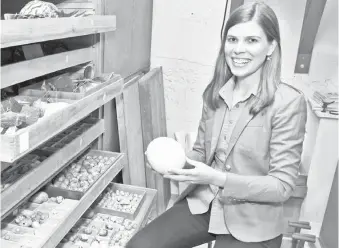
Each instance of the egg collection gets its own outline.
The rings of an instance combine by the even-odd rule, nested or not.
[[[136,231],[138,227],[137,223],[132,220],[126,219],[120,216],[114,216],[101,213],[97,213],[93,215],[88,213],[94,210],[88,210],[83,216],[64,238],[60,244],[59,244],[58,248],[71,247],[84,247],[93,248],[97,247],[104,248],[120,248],[124,247],[129,240]]]
[[[143,196],[144,195],[121,190],[115,190],[112,188],[107,187],[107,189],[99,199],[98,204],[98,206],[103,208],[110,209],[115,211],[119,211],[132,214],[136,211],[142,200]]]
[[[85,193],[116,161],[116,156],[93,150],[91,150],[76,158],[72,163],[53,178],[45,190],[36,193],[31,198],[12,213],[11,217],[5,218],[3,222],[5,226],[1,231],[1,238],[14,246],[20,244],[26,248],[37,248],[42,246],[47,238],[51,236],[55,227],[59,225],[69,217],[68,213],[72,210],[75,205],[66,205],[67,201],[73,201],[78,203],[78,200],[65,199],[62,195],[67,195],[68,198],[76,199],[77,192]],[[83,216],[56,247],[63,248],[123,248],[140,226],[134,220],[145,197],[146,191],[138,190],[132,190],[127,187],[120,187],[111,183],[97,199],[89,210],[85,212]],[[21,175],[32,169],[36,166],[40,164],[42,160],[47,158],[45,151],[44,157],[33,154],[29,154],[29,159],[25,159],[21,161],[18,167],[17,173],[10,173],[14,171],[12,166],[7,174],[6,183],[15,175]],[[62,148],[67,136],[75,133],[66,131],[59,135],[52,145],[45,143],[45,148],[52,148],[46,150],[47,154],[52,151]],[[48,192],[53,192],[50,196]],[[63,139],[60,135],[64,135]],[[2,186],[2,190],[6,188]],[[74,193],[74,197],[70,196]]]
[[[73,163],[56,176],[53,180],[52,183],[53,186],[63,189],[75,191],[84,192],[114,163],[115,158],[106,156],[98,155],[89,155],[90,153],[83,156],[77,161]]]
[[[42,240],[50,236],[53,231],[53,227],[67,217],[69,211],[78,201],[66,199],[62,196],[50,197],[45,191],[40,191],[34,195],[26,202],[12,212],[12,214],[8,216],[2,221],[1,234],[0,238],[13,243],[14,248],[19,244],[23,243],[27,246],[22,247],[40,247],[38,240]],[[32,241],[28,245],[28,240]]]

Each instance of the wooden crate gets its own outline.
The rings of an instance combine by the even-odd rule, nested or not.
[[[120,190],[131,193],[140,195],[142,196],[140,201],[136,209],[133,213],[129,213],[121,211],[105,208],[99,206],[95,207],[94,211],[97,213],[107,214],[110,215],[117,216],[125,218],[132,220],[134,220],[138,214],[141,207],[145,199],[146,192],[147,191],[142,189],[129,185],[114,183],[113,183],[108,186],[114,191],[119,190]]]

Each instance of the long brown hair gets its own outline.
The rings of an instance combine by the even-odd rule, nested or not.
[[[274,101],[274,95],[278,85],[280,83],[281,67],[281,56],[280,33],[278,20],[273,10],[267,5],[263,3],[256,2],[251,4],[243,5],[236,9],[230,16],[227,22],[223,33],[221,45],[217,59],[213,77],[210,83],[204,91],[203,97],[208,106],[215,110],[219,105],[220,98],[219,93],[220,90],[229,79],[233,76],[231,71],[226,62],[225,53],[225,43],[227,34],[230,28],[240,23],[255,21],[261,26],[269,42],[276,41],[277,45],[270,58],[264,62],[260,79],[258,93],[258,97],[253,100],[250,112],[255,115]]]

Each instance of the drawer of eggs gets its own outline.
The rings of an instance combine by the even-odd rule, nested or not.
[[[86,212],[83,216],[70,231],[64,238],[58,246],[58,248],[120,248],[124,247],[129,240],[134,234],[137,230],[138,224],[132,220],[126,219],[120,216],[109,215],[107,214],[99,213],[97,209],[91,209]]]
[[[117,153],[95,150],[89,150],[89,151],[80,156],[54,178],[47,188],[51,192],[61,192],[60,189],[64,190],[63,195],[65,197],[79,200],[83,195],[100,176],[107,171],[108,168],[112,166],[115,162],[118,155]]]
[[[145,190],[136,188],[132,186],[121,184],[115,183],[111,183],[104,191],[95,202],[97,211],[99,212],[122,217],[132,220],[134,220],[138,214],[143,202],[145,198],[146,192]]]
[[[1,222],[1,244],[5,247],[16,247],[19,245],[25,245],[25,247],[41,247],[48,237],[53,236],[53,230],[65,220],[71,211],[75,208],[78,203],[78,201],[70,199],[66,199],[62,196],[50,197],[46,192],[42,191],[37,193],[21,206],[14,211]]]

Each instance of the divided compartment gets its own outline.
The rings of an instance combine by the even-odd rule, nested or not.
[[[86,117],[86,118],[73,125],[59,133],[52,138],[41,145],[34,153],[38,153],[45,154],[49,156],[59,150],[63,148],[68,144],[92,127],[92,126],[98,122],[98,119],[89,117]]]
[[[106,79],[103,81],[98,81],[89,89],[84,92],[71,92],[59,90],[60,91],[47,91],[50,98],[58,98],[74,100],[79,100],[105,87],[121,78],[119,75],[116,75],[112,73],[105,73],[101,75],[98,77]],[[41,87],[43,83],[44,82],[40,82],[23,88],[19,90],[19,94],[23,96],[43,97],[46,92],[46,91],[41,90]],[[62,75],[50,79],[51,82],[54,78],[55,80],[59,77],[62,77]]]
[[[89,187],[86,191],[80,191],[62,188],[57,187],[51,184],[47,186],[46,187],[46,191],[50,197],[62,196],[69,199],[80,200],[82,197],[87,191],[96,181],[100,179],[101,175],[103,174],[113,165],[120,154],[121,153],[117,153],[106,151],[94,150],[90,149],[87,153],[80,155],[80,159],[76,162],[82,164],[83,160],[88,156],[92,156],[91,157],[95,156],[99,157],[100,156],[104,157],[108,157],[109,159],[114,158],[111,163],[94,181]]]
[[[135,220],[136,216],[137,216],[142,205],[145,199],[146,192],[147,191],[140,188],[136,188],[132,186],[128,185],[115,183],[111,183],[106,189],[104,192],[108,192],[107,191],[108,188],[116,192],[117,190],[139,195],[141,195],[141,197],[137,207],[135,211],[132,213],[116,210],[99,206],[99,203],[102,197],[99,197],[97,201],[96,200],[96,205],[93,209],[95,213],[100,213],[115,216],[122,217],[131,220]]]

